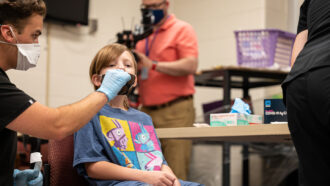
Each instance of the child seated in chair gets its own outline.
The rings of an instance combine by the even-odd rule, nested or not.
[[[81,128],[74,136],[74,160],[73,165],[77,170],[79,174],[83,175],[91,185],[161,185],[168,186],[191,185],[193,186],[201,184],[178,180],[166,162],[161,151],[160,143],[155,132],[151,117],[144,113],[129,107],[127,95],[131,88],[128,84],[132,83],[132,87],[136,86],[137,64],[131,52],[124,45],[116,44],[112,44],[106,46],[99,51],[94,58],[91,64],[89,74],[95,90],[101,85],[102,79],[102,75],[108,70],[123,70],[131,75],[131,80],[123,88],[114,99],[113,99],[100,110],[85,127]]]

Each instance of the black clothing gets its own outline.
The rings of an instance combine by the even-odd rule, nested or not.
[[[308,29],[308,39],[303,49],[297,57],[293,67],[286,79],[284,81],[282,86],[285,87],[288,82],[291,81],[300,75],[310,70],[324,66],[330,66],[330,4],[330,0],[305,0],[300,10],[300,19],[298,25],[298,33],[304,30]]]
[[[304,186],[330,186],[330,113],[330,67],[326,67],[324,68],[319,68],[308,72],[300,76],[287,85],[287,101],[288,123],[293,142],[297,152],[302,170],[302,181]]]
[[[284,98],[287,108],[289,129],[297,152],[300,163],[302,172],[302,180],[304,186],[326,186],[330,185],[330,98],[330,0],[306,0],[301,7],[298,29],[298,33],[304,30],[308,29],[308,36],[307,41],[304,47],[297,57],[291,71],[282,84]]]
[[[0,150],[0,166],[1,164],[0,173],[0,186],[13,186],[13,176],[14,164],[16,156],[17,140],[17,132],[13,131],[6,128],[5,127],[31,105],[36,101],[26,94],[21,90],[17,89],[15,85],[11,83],[6,73],[0,68]]]

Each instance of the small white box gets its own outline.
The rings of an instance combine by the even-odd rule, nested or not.
[[[263,123],[263,119],[262,115],[247,115],[247,120],[250,125],[253,124],[261,124]]]
[[[247,115],[239,113],[219,113],[217,114],[210,114],[210,125],[213,126],[234,126],[249,125],[247,118]]]
[[[210,114],[210,126],[238,126],[254,124],[262,124],[263,120],[262,116],[260,115],[248,115],[240,113],[218,113],[216,114]]]

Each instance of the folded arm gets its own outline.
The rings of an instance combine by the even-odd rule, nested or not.
[[[304,47],[305,43],[306,44],[308,36],[308,30],[304,30],[304,31],[299,32],[297,35],[293,46],[291,58],[291,65],[292,67],[297,57],[301,51]]]
[[[195,57],[185,57],[178,60],[169,62],[158,62],[155,70],[162,73],[174,76],[183,76],[196,73],[198,65],[198,59]],[[137,55],[138,55],[140,60],[139,63],[140,67],[144,67],[150,69],[152,68],[152,60],[142,53],[136,51]]]
[[[135,169],[124,167],[119,165],[104,161],[98,161],[100,162],[86,163],[85,164],[85,168],[89,177],[96,179],[109,180],[115,180],[138,181],[154,185],[159,185],[172,186],[174,182],[177,179],[173,175],[167,172],[163,171],[146,171]]]
[[[167,62],[163,63],[161,62],[157,64],[156,70],[163,73],[174,76],[182,76],[196,73],[197,67],[198,61],[197,63],[197,58],[193,57],[188,57],[172,62]]]

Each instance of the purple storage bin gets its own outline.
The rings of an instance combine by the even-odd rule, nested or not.
[[[249,30],[235,31],[236,42],[237,50],[237,61],[239,66],[251,67],[258,68],[264,68],[271,67],[275,65],[281,68],[286,68],[290,67],[291,52],[295,38],[295,34],[283,31],[276,29],[262,29],[258,30]]]

